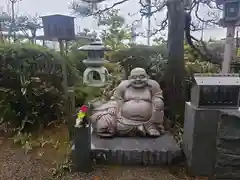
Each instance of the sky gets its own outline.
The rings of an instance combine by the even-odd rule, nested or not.
[[[43,15],[60,14],[69,15],[73,15],[71,11],[68,7],[71,0],[23,0],[17,3],[16,4],[16,13],[21,14],[28,14],[32,15],[37,14],[41,16]],[[120,5],[116,8],[120,9],[120,11],[121,15],[125,17],[126,21],[126,23],[132,23],[134,20],[139,18],[139,16],[130,17],[129,18],[128,13],[135,13],[139,9],[139,5],[137,0],[130,0],[130,1],[121,5]],[[91,18],[83,18],[77,17],[75,20],[75,25],[78,30],[80,28],[82,31],[84,28],[88,28],[97,31],[100,29],[96,26],[96,21],[95,21]],[[203,35],[205,40],[208,40],[209,38],[214,39],[221,39],[225,37],[226,33],[226,29],[224,28],[217,28],[215,29],[205,30]],[[10,7],[9,0],[0,0],[0,11],[10,11]],[[143,31],[147,28],[147,22],[148,21],[144,20],[141,26],[138,27],[137,31]],[[137,38],[137,41],[141,43],[146,43],[147,40],[144,38]],[[193,35],[199,38],[201,36],[201,32],[194,32]],[[158,18],[164,17],[166,15],[163,13],[158,13]],[[111,4],[115,0],[108,0],[107,4]],[[153,21],[153,25],[154,27],[154,23]]]

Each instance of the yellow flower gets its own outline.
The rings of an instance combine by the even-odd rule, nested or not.
[[[79,120],[80,119],[83,119],[84,118],[86,114],[84,112],[80,111],[77,116]]]

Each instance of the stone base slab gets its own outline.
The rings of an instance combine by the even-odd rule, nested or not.
[[[171,164],[175,158],[178,158],[182,156],[182,151],[171,134],[167,133],[158,138],[132,137],[116,137],[109,139],[101,138],[92,132],[92,143],[91,147],[92,151],[92,158],[98,163],[104,164],[133,165],[162,165]]]

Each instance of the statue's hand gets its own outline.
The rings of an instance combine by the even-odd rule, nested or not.
[[[108,111],[109,114],[113,116],[116,116],[117,114],[117,108],[109,108]]]
[[[107,133],[113,134],[115,132],[116,126],[116,118],[110,114],[106,114],[102,116],[99,120],[97,126],[97,131],[100,133],[106,132]]]
[[[164,109],[164,103],[162,99],[160,98],[154,98],[152,102],[153,104],[153,106],[155,110],[159,111]]]

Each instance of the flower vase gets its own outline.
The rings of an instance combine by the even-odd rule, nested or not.
[[[86,172],[84,173],[90,172],[92,171],[92,167],[91,148],[91,128],[89,120],[88,122],[88,118],[87,116],[83,118],[83,122],[85,123],[81,123],[80,126],[75,126],[74,129],[74,136],[73,140],[74,144],[73,157],[73,170],[76,172]]]

